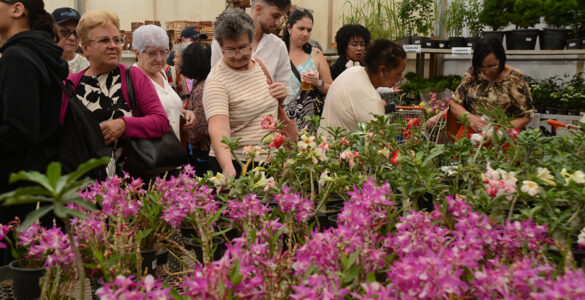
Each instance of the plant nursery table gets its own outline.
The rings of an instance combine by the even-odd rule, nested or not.
[[[527,56],[528,58],[522,60],[563,61],[577,61],[576,73],[583,72],[585,59],[585,49],[578,49],[574,50],[506,50],[506,54],[509,56]],[[430,59],[429,68],[429,78],[439,75],[438,66],[441,59],[446,55],[451,55],[458,60],[471,60],[472,56],[470,55],[453,55],[453,49],[440,49],[422,48],[419,53],[416,54],[416,72],[419,76],[424,77],[425,71],[425,61],[427,53]]]

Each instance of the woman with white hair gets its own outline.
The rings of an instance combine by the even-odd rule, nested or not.
[[[167,34],[161,27],[154,25],[143,25],[134,31],[132,45],[138,61],[135,65],[143,71],[150,79],[155,87],[161,102],[168,117],[171,127],[177,138],[180,138],[180,122],[181,114],[184,115],[186,123],[184,129],[192,129],[194,125],[194,115],[192,111],[184,109],[181,99],[173,89],[169,83],[163,70],[166,64],[166,60],[170,54],[169,45],[169,39]]]

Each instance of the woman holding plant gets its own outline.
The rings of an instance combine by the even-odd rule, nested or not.
[[[469,121],[470,128],[477,132],[481,132],[488,126],[488,122],[482,115],[484,110],[492,110],[497,107],[503,111],[507,117],[512,118],[511,125],[517,129],[522,129],[529,123],[534,111],[530,89],[523,72],[506,64],[506,54],[500,41],[493,39],[482,39],[475,45],[472,61],[472,67],[465,75],[456,91],[450,104],[450,111],[454,119],[458,120],[462,116],[466,116]]]

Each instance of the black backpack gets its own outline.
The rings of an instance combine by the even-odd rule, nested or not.
[[[93,113],[82,104],[76,97],[72,82],[67,79],[65,84],[54,74],[53,74],[59,85],[69,100],[65,114],[64,121],[61,128],[58,159],[62,166],[63,174],[67,174],[76,170],[79,165],[93,158],[111,157],[112,149],[106,145],[100,126]],[[105,180],[107,176],[106,170],[106,166],[99,166],[86,174],[92,178],[99,180]]]

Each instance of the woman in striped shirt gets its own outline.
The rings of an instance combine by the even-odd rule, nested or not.
[[[215,28],[215,38],[221,46],[223,57],[211,71],[205,83],[203,98],[203,103],[208,124],[212,148],[210,152],[210,164],[213,171],[222,172],[226,175],[234,177],[240,176],[240,167],[234,160],[229,150],[222,142],[223,136],[234,139],[240,138],[239,146],[234,153],[241,159],[245,158],[242,150],[244,146],[255,146],[260,145],[261,141],[269,132],[261,128],[261,120],[270,114],[276,120],[278,111],[279,102],[285,99],[275,99],[271,94],[266,76],[261,67],[263,63],[260,59],[252,56],[252,42],[254,27],[252,19],[243,11],[234,9],[226,11],[219,16]]]

